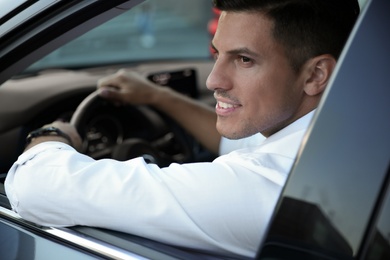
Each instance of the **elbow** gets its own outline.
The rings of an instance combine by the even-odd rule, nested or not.
[[[56,193],[50,193],[46,190],[54,188],[43,184],[34,174],[28,170],[29,166],[19,165],[14,165],[9,172],[5,181],[5,192],[13,211],[14,211],[25,220],[44,226],[58,226],[53,217],[50,216],[54,214],[50,210],[46,210],[50,207],[50,202],[55,200],[52,195]]]

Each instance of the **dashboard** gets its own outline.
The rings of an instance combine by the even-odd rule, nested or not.
[[[165,166],[172,162],[210,161],[216,157],[207,151],[171,119],[153,108],[144,106],[136,106],[116,107],[108,102],[100,101],[84,116],[82,126],[78,129],[83,139],[83,148],[82,152],[96,159],[107,158],[126,160],[134,157],[143,156],[145,160]],[[18,156],[23,150],[27,133],[55,120],[70,121],[73,114],[85,98],[96,90],[96,82],[101,78],[114,73],[125,66],[111,66],[78,70],[54,70],[12,79],[3,84],[0,89],[0,165],[0,173],[6,173]],[[191,64],[183,63],[167,63],[143,65],[138,67],[125,67],[129,69],[135,70],[161,85],[169,85],[176,90],[207,104],[214,105],[214,100],[211,92],[206,89],[205,82],[208,74],[212,67],[212,61],[199,61]]]

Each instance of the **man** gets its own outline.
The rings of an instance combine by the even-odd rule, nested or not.
[[[30,136],[27,148],[10,170],[6,182],[6,191],[14,210],[26,219],[43,225],[56,226],[87,225],[123,231],[175,245],[203,250],[249,256],[255,255],[287,176],[296,156],[300,143],[327,84],[340,53],[359,12],[356,0],[233,0],[229,1],[215,1],[216,7],[222,10],[217,31],[212,43],[215,54],[215,65],[207,81],[208,88],[213,91],[217,102],[214,114],[208,109],[168,89],[158,88],[137,75],[130,75],[123,71],[99,81],[99,94],[116,102],[152,105],[173,117],[213,152],[228,139],[240,148],[209,163],[173,164],[165,168],[160,168],[153,164],[146,164],[141,157],[124,162],[109,160],[94,160],[79,153],[67,144],[80,145],[80,139],[72,125],[58,122],[49,125],[57,128],[36,131]],[[220,145],[220,135],[224,136]]]

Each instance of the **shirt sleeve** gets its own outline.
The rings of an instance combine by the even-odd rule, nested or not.
[[[268,155],[257,154],[256,157],[231,155],[218,157],[213,163],[172,164],[164,169],[152,164],[146,164],[142,157],[122,162],[109,159],[95,160],[77,152],[70,146],[57,142],[46,142],[33,147],[19,157],[8,173],[5,185],[7,195],[14,210],[27,220],[46,226],[65,226],[82,225],[112,229],[145,237],[174,245],[225,253],[232,253],[251,257],[255,255],[279,196],[282,184],[267,176],[281,175],[283,179],[292,165],[293,159],[275,156],[269,160]],[[267,160],[268,164],[261,166],[261,160]]]

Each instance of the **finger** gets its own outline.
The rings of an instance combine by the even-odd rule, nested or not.
[[[112,100],[121,100],[121,95],[120,91],[116,88],[110,87],[102,87],[97,90],[98,95],[104,98]]]
[[[117,74],[112,74],[114,75],[107,76],[98,80],[97,85],[97,87],[98,89],[104,87],[102,88],[107,87],[118,88],[120,84],[120,80],[119,82]]]

